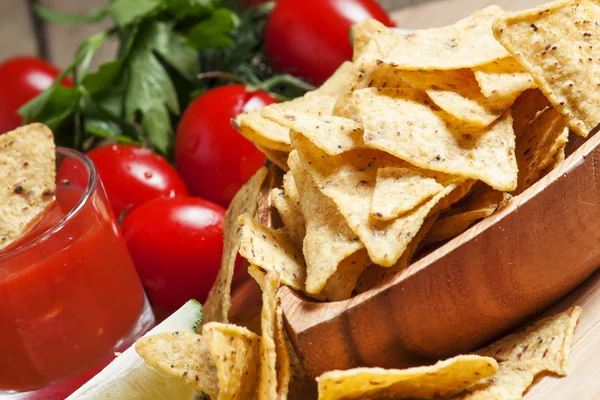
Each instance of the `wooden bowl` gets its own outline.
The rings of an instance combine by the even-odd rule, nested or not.
[[[503,210],[478,224],[409,267],[391,281],[346,301],[327,303],[314,302],[286,287],[280,289],[281,304],[286,318],[288,331],[309,375],[316,377],[324,371],[362,366],[405,367],[429,362],[475,349],[511,329],[558,300],[576,287],[596,270],[600,261],[600,187],[600,135],[595,135],[540,181],[516,198]]]

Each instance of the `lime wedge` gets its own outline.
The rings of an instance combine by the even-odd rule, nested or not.
[[[146,400],[163,399],[185,400],[194,399],[200,395],[195,390],[180,379],[166,375],[159,371],[145,364],[144,360],[137,354],[133,345],[132,345],[92,379],[66,399],[68,400],[81,399],[131,400],[142,399]],[[183,329],[193,330],[202,317],[202,307],[196,300],[190,300],[171,316],[146,334],[151,335],[166,332],[171,332]]]

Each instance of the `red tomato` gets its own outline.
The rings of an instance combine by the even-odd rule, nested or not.
[[[178,197],[174,198],[158,198],[138,207],[125,218],[122,228],[123,234],[142,282],[155,306],[174,310],[192,298],[204,303],[219,271],[223,245],[222,226],[225,210],[219,206],[200,198],[190,197]]]
[[[199,97],[186,109],[179,123],[177,130],[175,145],[175,159],[177,168],[192,195],[199,196],[226,207],[239,189],[264,163],[265,157],[253,144],[238,133],[231,125],[230,119],[243,112],[261,108],[277,101],[264,91],[249,91],[244,85],[227,85],[210,90]]]
[[[352,48],[349,37],[351,25],[372,17],[387,26],[396,26],[388,15],[376,0],[279,0],[267,21],[265,43],[267,56],[276,68],[307,79],[317,85],[323,83],[343,62],[352,58]]]
[[[15,129],[22,123],[22,119],[17,112],[19,108],[38,95],[52,84],[55,78],[60,74],[60,70],[53,65],[42,59],[31,56],[22,56],[9,59],[0,64],[0,134]],[[63,86],[72,87],[72,83],[71,79],[67,77],[61,83]]]
[[[106,191],[109,200],[116,216],[120,216],[129,205],[134,208],[157,197],[166,196],[171,197],[189,194],[183,180],[165,158],[154,153],[150,150],[139,146],[120,144],[113,144],[91,150],[88,155],[95,164]]]

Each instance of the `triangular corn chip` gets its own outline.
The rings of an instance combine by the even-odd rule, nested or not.
[[[498,365],[493,358],[468,355],[461,355],[438,363],[432,366],[418,367],[401,370],[388,370],[380,368],[359,368],[342,371],[330,371],[323,374],[317,379],[319,388],[319,400],[344,400],[374,398],[382,398],[405,399],[411,398],[426,399],[443,398],[460,392],[482,379],[492,375],[498,370]]]
[[[490,102],[499,107],[505,108],[513,104],[517,97],[527,89],[531,89],[536,87],[532,77],[526,72],[522,68],[513,57],[507,57],[475,68],[473,69],[475,77],[478,83],[482,93]]]
[[[349,256],[364,247],[362,243],[350,228],[342,215],[338,211],[334,202],[318,190],[315,183],[299,160],[297,152],[293,151],[290,155],[288,162],[299,192],[301,206],[306,219],[307,232],[304,241],[303,250],[307,267],[306,290],[309,294],[319,294],[336,271],[340,263]]]
[[[376,183],[371,204],[371,213],[372,217],[383,220],[390,220],[408,212],[429,199],[443,190],[444,186],[437,182],[431,173],[427,174],[423,171],[412,168],[405,168],[383,167],[378,169],[377,174]]]
[[[463,68],[469,68],[487,64],[493,61],[507,57],[509,53],[493,38],[492,25],[495,19],[507,13],[498,6],[491,6],[478,11],[466,18],[446,27],[412,31],[408,34],[399,36],[400,40],[382,61],[399,69],[422,70],[451,70]]]
[[[302,255],[298,249],[282,234],[272,230],[260,224],[248,214],[243,214],[239,218],[241,228],[240,245],[239,252],[249,263],[259,267],[268,272],[278,273],[277,274],[282,283],[297,290],[303,290],[306,277],[306,269]]]
[[[561,113],[572,130],[585,138],[600,122],[600,93],[598,89],[600,79],[595,62],[600,59],[600,26],[594,22],[600,20],[600,3],[589,0],[564,0],[541,6],[537,8],[506,15],[494,23],[494,32],[497,39],[517,60],[525,70],[531,74],[537,85],[556,109]]]
[[[202,336],[183,330],[175,332],[165,333],[144,337],[138,340],[135,345],[136,352],[142,357],[147,364],[169,375],[180,378],[194,387],[198,391],[207,393],[211,398],[218,399],[219,389],[216,365]]]
[[[430,107],[430,101],[424,93],[413,89],[362,89],[353,93],[364,125],[364,141],[367,146],[385,151],[418,167],[484,181],[496,189],[506,191],[515,189],[517,181],[517,166],[514,151],[515,141],[510,111],[491,126],[480,131],[464,131],[447,119],[447,115]]]
[[[226,400],[249,399],[253,398],[257,388],[259,360],[259,336],[245,328],[229,324],[212,322],[204,325],[202,329],[202,335],[216,366],[219,385],[219,392],[217,400]]]
[[[397,262],[408,244],[417,233],[431,210],[438,202],[463,181],[458,178],[443,174],[438,174],[438,182],[445,186],[443,190],[409,214],[390,221],[381,221],[370,218],[370,207],[376,182],[377,170],[382,167],[398,167],[411,168],[410,165],[382,152],[371,150],[356,150],[336,156],[328,156],[316,147],[306,137],[291,131],[292,142],[297,150],[303,165],[323,193],[334,202],[352,230],[364,244],[372,261],[383,266],[392,266]]]
[[[0,135],[0,250],[7,247],[20,237],[27,229],[55,200],[56,186],[56,153],[53,135],[49,128],[41,124],[31,124]],[[6,92],[5,96],[11,95]]]
[[[223,226],[224,244],[221,265],[218,276],[209,293],[208,298],[204,305],[204,322],[209,322],[213,321],[222,322],[227,322],[229,310],[231,307],[231,286],[236,259],[240,246],[241,229],[238,220],[240,215],[247,213],[251,215],[254,214],[257,208],[257,199],[262,185],[267,175],[267,168],[261,168],[255,174],[240,190],[233,199],[225,215]]]

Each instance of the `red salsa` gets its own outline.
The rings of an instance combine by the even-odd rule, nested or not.
[[[57,185],[57,200],[19,242],[0,254],[0,391],[23,391],[41,388],[82,371],[103,359],[131,332],[139,318],[144,305],[144,294],[134,267],[102,191],[94,191],[90,198],[66,221],[61,221],[78,203],[85,191],[74,186]]]

